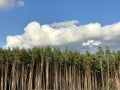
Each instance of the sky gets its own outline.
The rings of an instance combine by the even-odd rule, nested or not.
[[[104,46],[108,46],[108,45],[113,48],[119,48],[120,28],[120,0],[91,0],[93,1],[87,0],[36,0],[0,0],[0,47],[6,48],[9,47],[14,47],[18,46],[21,48],[25,47],[26,48],[31,48],[37,46],[39,47],[48,45],[53,46],[61,47],[68,46],[73,49],[74,48],[78,49],[79,48],[83,48],[81,49],[88,48],[93,49],[93,47],[96,47],[100,45],[104,47]]]

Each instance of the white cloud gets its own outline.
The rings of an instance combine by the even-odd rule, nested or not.
[[[92,40],[88,40],[87,42],[83,42],[82,45],[85,46],[98,46],[102,43],[101,42],[97,40],[98,41]]]
[[[57,28],[65,28],[73,26],[74,26],[79,22],[76,20],[71,20],[73,21],[68,21],[56,23],[51,24],[52,27]]]
[[[20,1],[17,1],[15,5],[16,7],[20,7],[24,6],[24,2]]]
[[[87,40],[87,41],[82,43],[82,46],[87,48],[84,50],[86,51],[86,49],[91,51],[93,53],[94,53],[99,45],[101,45],[101,41],[97,40]]]
[[[24,5],[24,2],[15,0],[0,0],[0,10],[10,9],[11,8],[16,7],[20,7]]]
[[[118,46],[119,48],[120,36],[120,22],[110,25],[102,26],[98,23],[92,23],[84,25],[77,25],[78,23],[79,22],[74,20],[72,21],[68,21],[57,23],[55,23],[48,25],[49,24],[41,25],[37,22],[32,22],[27,25],[24,30],[24,33],[21,35],[11,36],[7,36],[7,42],[5,46],[3,47],[6,48],[11,47],[11,48],[15,47],[26,48],[40,47],[49,45],[50,46],[69,46],[73,48],[79,48],[77,47],[83,48],[83,46],[88,45],[96,46],[100,45],[105,46],[116,47]]]

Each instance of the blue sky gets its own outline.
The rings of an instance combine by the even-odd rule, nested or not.
[[[6,10],[2,9],[0,11],[0,41],[1,45],[0,46],[2,46],[2,44],[6,42],[6,37],[10,35],[13,36],[15,35],[24,33],[24,29],[28,23],[29,23],[32,21],[36,21],[40,23],[41,24],[50,24],[56,22],[61,22],[73,20],[77,20],[80,22],[77,24],[81,25],[86,24],[99,22],[102,26],[108,25],[119,22],[120,20],[120,0],[81,0],[23,0],[20,2],[24,2],[24,5],[20,7],[16,7],[10,8],[8,6]]]

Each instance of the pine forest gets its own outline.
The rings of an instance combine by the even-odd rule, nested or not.
[[[44,47],[46,48],[36,48],[25,50],[27,49],[21,49],[17,48],[11,49],[0,49],[0,90],[120,90],[120,51],[114,51],[107,47],[103,49],[102,47],[98,47],[97,51],[93,54],[88,51],[84,53],[79,52],[66,49],[67,50],[61,51],[60,49],[56,48],[53,49],[49,47]]]

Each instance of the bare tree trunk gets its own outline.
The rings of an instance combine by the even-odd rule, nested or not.
[[[66,88],[64,89],[68,90],[68,73],[67,69],[67,65],[66,63],[65,72],[65,78]]]
[[[92,90],[91,87],[91,76],[90,69],[88,69],[88,89],[91,90]]]
[[[3,66],[5,67],[5,69],[4,74],[5,72],[4,77],[4,90],[7,90],[7,77],[8,69],[8,65]]]
[[[12,73],[11,77],[12,81],[11,83],[12,85],[11,90],[16,90],[15,80],[16,82],[15,73],[15,69],[16,63],[14,62],[12,66],[12,71],[11,75]]]
[[[94,90],[95,83],[93,82],[95,81],[94,78],[94,72],[92,72],[92,77],[91,75],[92,80],[91,78],[92,82],[92,90]]]
[[[96,74],[96,70],[94,76],[95,80],[94,78],[95,82],[95,90],[97,90],[97,81]]]
[[[16,71],[16,89],[19,90],[19,81],[20,75],[19,71]]]
[[[65,73],[66,73],[65,70],[66,65],[64,63],[64,69],[63,67],[64,71],[63,69],[62,81],[62,89],[65,90],[66,86]]]
[[[102,85],[102,89],[104,89],[104,83],[103,72],[102,61],[100,61],[101,73]]]
[[[41,89],[41,78],[40,80],[41,74],[40,75],[41,72],[39,64],[37,64],[36,69],[35,84],[35,90],[37,90]]]
[[[73,88],[73,83],[72,85],[73,80],[72,73],[72,63],[69,68],[69,90],[72,90]]]
[[[49,88],[49,62],[50,61],[46,60],[46,90],[50,89]]]
[[[57,63],[55,63],[54,68],[54,90],[58,90],[58,67]]]
[[[33,66],[34,65],[30,66],[29,76],[28,85],[28,90],[32,90],[32,84],[33,72]]]
[[[109,85],[110,81],[109,70],[109,58],[108,61],[108,66],[107,70],[108,68],[107,73],[107,90],[109,90]]]
[[[25,80],[24,82],[25,78],[25,68],[23,64],[22,65],[20,77],[20,89],[22,90],[26,89],[25,85],[26,86]]]
[[[58,68],[60,68],[58,72],[59,72],[59,90],[62,90],[61,85],[62,81],[61,83],[61,64],[60,67]]]
[[[73,65],[73,90],[75,90],[76,86],[75,88],[75,83],[76,79],[75,81],[76,73],[75,65]]]
[[[3,90],[3,80],[4,74],[3,76],[4,71],[3,73],[4,69],[3,71],[3,64],[2,66],[1,70],[2,68],[1,72],[1,76],[0,80],[1,78],[0,82],[1,80],[0,84],[1,88],[0,86],[1,90]]]
[[[87,90],[87,73],[86,75],[87,72],[85,70],[84,82],[84,90]]]
[[[119,74],[118,75],[116,71],[115,75],[116,87],[117,90],[120,90],[120,85]]]
[[[77,80],[79,81],[76,82],[77,86],[77,90],[82,90],[81,87],[81,76],[80,69],[78,69],[77,74]],[[78,83],[78,84],[77,85],[77,83]]]
[[[41,71],[40,76],[41,83],[40,88],[42,88],[44,90],[45,88],[45,84],[43,72],[44,73],[43,67],[44,65],[43,58],[41,61],[41,65],[40,68],[41,66],[40,71]]]

